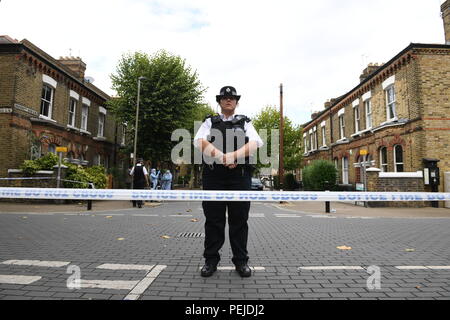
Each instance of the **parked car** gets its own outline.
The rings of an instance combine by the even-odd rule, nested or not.
[[[259,180],[261,179],[256,178],[252,178],[251,181],[251,190],[263,190],[263,185],[261,181]]]

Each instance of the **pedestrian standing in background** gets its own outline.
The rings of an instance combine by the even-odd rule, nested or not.
[[[131,169],[130,174],[133,178],[133,189],[143,189],[147,186],[149,185],[148,177],[148,173],[144,165],[143,164],[143,159],[138,159],[135,166]],[[142,200],[133,200],[133,207],[136,207],[136,203],[139,208],[142,208],[143,203]]]
[[[172,176],[172,175],[170,171],[171,170],[167,170],[163,175],[161,180],[162,184],[162,189],[165,190],[171,190]]]
[[[156,189],[158,182],[158,174],[156,173],[156,169],[151,169],[151,175],[150,173],[151,181],[151,185],[153,190],[157,190]]]

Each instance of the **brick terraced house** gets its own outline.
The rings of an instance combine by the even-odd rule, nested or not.
[[[27,40],[18,41],[6,36],[0,36],[0,177],[6,177],[9,169],[18,168],[24,160],[38,158],[49,152],[55,152],[56,147],[63,146],[69,148],[65,158],[70,162],[85,166],[102,165],[108,168],[115,167],[127,169],[128,160],[119,157],[119,148],[125,144],[124,126],[115,122],[105,104],[111,97],[89,82],[89,77],[85,78],[86,65],[79,57],[68,57],[55,59]]]
[[[424,168],[424,159],[430,158],[440,160],[437,164],[440,170],[440,183],[438,191],[444,192],[444,172],[450,172],[450,0],[447,0],[441,7],[444,24],[446,44],[420,44],[412,43],[386,63],[381,65],[369,64],[360,77],[360,83],[346,94],[326,102],[323,110],[312,115],[312,120],[303,125],[304,131],[303,141],[305,149],[304,159],[305,165],[316,159],[326,159],[334,162],[339,173],[339,183],[355,186],[363,182],[361,169],[363,160],[365,166],[376,168],[380,177],[388,177],[388,173],[398,173],[403,172],[407,174],[397,174],[398,177],[416,176],[421,182],[413,188],[407,184],[398,183],[390,190],[407,191],[431,191],[422,181],[423,177],[421,172]],[[378,183],[374,191],[389,191]]]

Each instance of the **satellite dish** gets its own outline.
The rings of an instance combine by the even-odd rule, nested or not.
[[[93,77],[88,76],[84,78],[85,82],[89,83],[93,83],[95,81]]]

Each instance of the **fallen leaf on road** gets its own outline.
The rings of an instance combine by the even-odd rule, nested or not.
[[[337,249],[342,250],[351,250],[352,248],[353,247],[349,247],[344,245],[345,246],[340,246],[336,247]]]
[[[192,222],[198,222],[198,219],[194,219],[196,218],[189,220]]]
[[[413,252],[416,250],[412,248],[408,248],[404,250],[407,252]]]
[[[23,216],[22,219],[27,219],[29,217]]]
[[[104,218],[112,218],[112,216],[107,216]]]
[[[117,238],[117,240],[121,241],[125,239],[126,238]]]
[[[162,236],[161,237],[161,238],[166,239],[170,239],[170,236],[164,235]]]
[[[186,212],[192,212],[192,209],[187,209]]]

